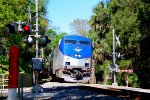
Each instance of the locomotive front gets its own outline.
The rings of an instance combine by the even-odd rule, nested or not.
[[[63,38],[61,43],[60,46],[60,50],[62,51],[63,55],[63,64],[62,79],[63,77],[65,81],[74,82],[87,82],[89,81],[91,77],[90,73],[91,73],[92,59],[92,54],[93,48],[92,44],[91,39],[80,36],[68,36],[67,38],[67,36]]]

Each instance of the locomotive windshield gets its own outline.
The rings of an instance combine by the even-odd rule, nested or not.
[[[88,41],[79,41],[79,44],[88,45],[90,45],[90,42]]]
[[[65,43],[68,44],[76,44],[76,40],[65,40]]]
[[[89,46],[90,45],[90,41],[78,40],[80,41],[73,40],[69,39],[71,40],[66,39],[65,42],[65,44],[78,44],[85,45]]]

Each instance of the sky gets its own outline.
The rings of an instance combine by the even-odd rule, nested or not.
[[[47,9],[47,17],[50,22],[49,23],[49,28],[51,28],[55,29],[56,32],[68,32],[66,33],[71,34],[71,26],[69,24],[73,22],[73,20],[80,19],[85,19],[89,20],[93,13],[92,11],[94,7],[95,6],[102,0],[48,0]]]

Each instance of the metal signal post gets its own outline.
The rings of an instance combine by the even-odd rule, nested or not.
[[[35,30],[37,36],[39,31],[38,28],[38,0],[35,0],[36,6],[36,29]],[[38,42],[39,42],[37,38],[36,41],[36,56],[38,59],[38,50],[39,52],[38,47]]]
[[[34,70],[33,68],[33,86],[34,84],[33,88],[33,92],[38,93],[40,91],[40,87],[38,85],[38,81],[39,71],[38,70]],[[36,26],[35,33],[36,31],[36,36],[39,36],[38,23],[38,0],[35,0],[36,10]],[[36,57],[38,60],[38,55],[39,49],[38,45],[39,41],[39,38],[36,38]],[[33,58],[32,59],[33,61]]]
[[[39,86],[38,85],[38,79],[39,73],[43,68],[44,64],[43,53],[42,54],[42,58],[39,58],[39,53],[38,55],[39,51],[39,48],[38,43],[39,45],[39,40],[42,36],[43,35],[39,35],[39,32],[38,25],[39,27],[38,20],[39,22],[38,15],[39,17],[38,12],[38,0],[35,0],[36,10],[36,30],[35,28],[36,35],[30,35],[29,34],[28,42],[32,41],[32,40],[31,36],[35,37],[36,39],[36,57],[31,59],[33,60],[32,61],[33,65],[32,64],[33,72],[33,84],[34,84],[33,88],[33,92],[38,93],[41,91],[41,87]],[[47,43],[51,42],[50,41],[47,36],[43,36],[42,41],[42,49],[43,51],[43,47],[46,47]]]
[[[112,39],[113,37],[113,54],[112,52],[113,58],[113,65],[117,65],[116,64],[116,60],[115,55],[116,57],[115,46],[115,33],[113,28]],[[116,81],[116,71],[117,67],[115,66],[115,69],[113,71],[113,81],[112,85],[115,86],[117,86],[118,85]]]

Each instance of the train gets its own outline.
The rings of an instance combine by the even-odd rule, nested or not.
[[[53,52],[49,54],[49,71],[52,78],[57,78],[61,79],[66,82],[79,82],[86,83],[90,81],[91,77],[92,59],[93,48],[94,48],[93,44],[91,39],[83,36],[75,35],[65,35],[67,36],[63,36],[59,41],[58,45]]]

